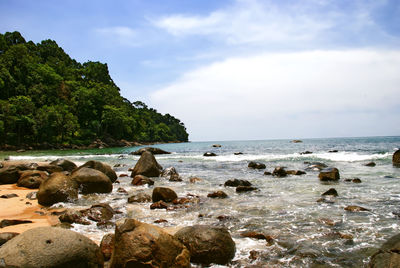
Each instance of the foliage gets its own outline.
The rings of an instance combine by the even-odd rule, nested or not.
[[[98,138],[105,138],[118,140],[123,139],[133,141],[149,142],[188,141],[188,136],[184,124],[169,114],[163,115],[139,101],[131,102],[120,95],[120,90],[115,84],[110,76],[107,64],[89,61],[82,64],[72,59],[54,40],[45,40],[35,45],[32,41],[27,42],[19,32],[0,34],[0,144],[27,145],[44,143],[61,144],[87,144]]]

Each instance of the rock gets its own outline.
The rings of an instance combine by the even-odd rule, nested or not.
[[[300,140],[295,139],[295,140],[290,141],[293,143],[301,143],[304,141]]]
[[[250,162],[249,162],[248,166],[249,168],[258,169],[265,169],[266,167],[266,165],[262,163],[252,161]]]
[[[272,175],[272,173],[268,171],[265,171],[264,174],[266,176]]]
[[[345,207],[344,210],[352,212],[359,212],[366,211],[370,211],[370,210],[359,206],[353,205],[352,205]]]
[[[71,174],[70,179],[78,184],[82,193],[82,194],[101,193],[110,193],[113,188],[112,183],[108,176],[107,176],[102,172],[98,170],[84,167],[80,167],[80,168],[76,170]]]
[[[241,152],[234,152],[234,155],[243,155],[243,153]]]
[[[172,175],[179,175],[175,168],[174,167],[171,167],[164,169],[161,174],[160,176],[164,177],[168,177]]]
[[[85,225],[90,225],[90,222],[87,220],[84,212],[72,209],[68,209],[62,213],[59,217],[59,221],[62,223],[66,223],[73,224],[73,223]]]
[[[122,194],[126,195],[129,193],[123,188],[121,187],[117,189],[117,192]]]
[[[228,264],[231,261],[235,254],[236,249],[235,244],[226,228],[203,225],[197,225],[193,226],[185,227],[178,231],[174,236],[178,239],[189,249],[191,257],[190,261],[194,263],[198,263],[206,265],[213,263],[224,265]]]
[[[25,171],[21,172],[21,175],[17,182],[17,186],[32,189],[38,189],[43,181],[47,179],[49,177],[47,172],[43,171],[33,170],[28,170],[30,171]]]
[[[50,206],[56,203],[61,202],[67,202],[72,201],[78,198],[78,189],[79,185],[73,180],[72,180],[63,173],[57,172],[52,174],[47,180],[43,181],[39,188],[37,195],[38,203],[44,206]]]
[[[394,166],[400,167],[400,150],[398,150],[393,154],[392,158],[392,162]]]
[[[98,222],[106,222],[112,219],[114,215],[116,213],[111,207],[111,206],[105,203],[100,203],[92,206],[88,209],[82,211],[90,220]]]
[[[159,220],[155,220],[154,223],[168,223],[168,221],[164,219],[157,219]]]
[[[37,191],[33,192],[31,192],[26,195],[26,198],[30,200],[36,200],[37,198]]]
[[[0,247],[8,241],[17,236],[18,234],[19,236],[19,233],[13,232],[3,232],[5,233],[0,233]]]
[[[400,233],[389,238],[381,247],[375,254],[373,254],[368,265],[369,268],[387,268],[385,267],[389,268],[400,267],[400,258],[399,254],[400,250]]]
[[[52,165],[48,164],[46,165],[42,165],[37,167],[37,170],[44,171],[48,172],[50,174],[57,172],[62,172],[65,170],[61,167],[56,165]]]
[[[228,186],[232,187],[245,186],[250,186],[252,185],[249,181],[245,180],[231,179],[233,180],[229,180],[224,183],[225,188],[226,187]]]
[[[248,186],[239,186],[237,187],[236,188],[236,192],[240,193],[241,192],[246,192],[258,190],[257,189],[256,187]]]
[[[5,219],[1,220],[0,224],[0,228],[3,228],[9,226],[17,225],[21,224],[32,223],[32,221],[28,220],[14,220]]]
[[[173,174],[172,176],[171,174],[169,181],[174,182],[179,182],[183,181],[181,177],[177,174]]]
[[[299,170],[288,170],[285,172],[289,175],[295,175],[297,176],[306,174],[306,172]]]
[[[322,196],[324,196],[328,195],[337,197],[338,195],[337,191],[335,190],[337,189],[331,188],[330,189],[322,194]]]
[[[53,165],[61,167],[64,171],[72,172],[73,170],[77,168],[76,164],[71,161],[64,159],[58,159],[49,163],[51,164],[49,165]]]
[[[355,178],[351,180],[353,181],[351,182],[356,183],[361,183],[362,182],[359,178]]]
[[[330,150],[327,152],[332,153],[337,153],[339,151],[337,150]]]
[[[128,203],[141,203],[150,202],[152,201],[152,197],[149,195],[143,192],[140,192],[136,194],[129,197],[128,199]]]
[[[197,177],[193,177],[189,179],[189,182],[192,183],[201,182],[202,180],[202,179]]]
[[[166,209],[168,208],[168,204],[161,200],[159,201],[158,201],[154,203],[150,206],[150,209]]]
[[[4,261],[5,267],[103,267],[104,263],[103,257],[99,248],[95,243],[85,236],[69,230],[53,227],[38,227],[26,231],[9,241],[0,248],[0,260]]]
[[[102,239],[100,245],[100,249],[103,255],[105,261],[108,261],[111,257],[114,247],[115,239],[115,235],[110,233],[109,234],[105,234]]]
[[[219,144],[213,144],[212,147],[219,148],[223,146]]]
[[[217,156],[215,153],[209,152],[207,152],[203,154],[203,156],[208,157],[212,157]]]
[[[367,163],[363,166],[371,167],[375,167],[376,165],[376,163],[374,162],[371,162]]]
[[[110,268],[129,267],[166,267],[183,268],[190,267],[190,254],[187,248],[175,238],[158,227],[150,224],[143,223],[133,219],[126,219],[117,223],[115,231],[115,238],[114,251],[111,258],[110,264]]]
[[[319,171],[323,169],[329,167],[325,164],[320,162],[305,162],[304,163],[309,165],[307,167],[306,170],[316,171]]]
[[[287,173],[284,167],[276,167],[272,173],[273,176],[278,177],[286,177],[287,175]]]
[[[339,170],[336,168],[326,168],[322,170],[321,170],[318,177],[322,181],[336,181],[340,179]]]
[[[247,237],[261,240],[265,240],[269,243],[272,243],[274,240],[271,236],[260,233],[255,232],[251,231],[252,232],[245,232],[240,234],[240,236],[245,237]]]
[[[11,198],[18,197],[18,195],[14,193],[9,194],[1,195],[0,194],[0,198],[7,199]]]
[[[171,202],[175,199],[177,198],[177,194],[172,189],[164,187],[155,187],[152,193],[152,201],[155,202],[162,200],[163,201],[167,202]]]
[[[142,148],[134,152],[129,153],[132,155],[141,155],[145,152],[149,152],[153,154],[153,155],[164,154],[171,154],[171,153],[158,148],[148,147],[144,147],[146,148]]]
[[[147,184],[150,185],[154,185],[154,181],[147,177],[143,175],[136,175],[133,179],[131,183],[133,185],[138,186]]]
[[[147,151],[143,152],[140,158],[136,164],[131,174],[132,179],[133,178],[137,175],[143,175],[149,177],[157,177],[161,174],[162,168],[157,162],[155,158],[152,153],[151,153]]]
[[[301,152],[300,155],[312,154],[314,152],[308,151],[303,151],[305,152]]]
[[[13,166],[8,166],[0,169],[0,184],[13,184],[17,182],[20,177],[19,169],[17,167]]]
[[[115,171],[108,165],[104,163],[97,161],[92,160],[85,163],[85,164],[79,167],[80,168],[85,168],[83,167],[90,168],[91,168],[99,171],[105,174],[111,181],[113,183],[117,180],[117,176]]]
[[[215,191],[217,192],[210,193],[206,196],[208,197],[213,198],[227,198],[228,196],[225,192],[221,191]]]

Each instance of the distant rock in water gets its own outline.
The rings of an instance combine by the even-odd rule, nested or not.
[[[399,167],[400,167],[400,150],[398,150],[393,154],[392,161],[393,165]]]
[[[314,152],[308,151],[303,151],[305,152],[301,152],[300,155],[312,154]]]
[[[320,162],[311,162],[305,161],[307,162],[303,162],[308,165],[306,168],[306,170],[311,171],[319,171],[323,169],[329,167],[325,164]]]
[[[227,186],[233,187],[244,186],[250,186],[252,185],[249,181],[245,180],[231,179],[233,180],[229,180],[224,183],[225,188]]]
[[[212,147],[214,147],[219,148],[223,146],[219,144],[218,144],[213,144]]]
[[[338,192],[335,190],[337,189],[331,188],[330,189],[322,194],[322,196],[326,196],[329,195],[337,197],[338,196]]]
[[[272,173],[273,176],[278,177],[286,177],[287,175],[287,173],[284,167],[276,167]]]
[[[322,170],[321,170],[319,174],[319,179],[322,181],[336,181],[340,179],[339,170],[336,168],[326,168]]]
[[[374,162],[371,162],[367,163],[363,166],[371,167],[375,167],[376,165],[376,163]]]
[[[337,150],[330,150],[327,152],[332,153],[337,153],[339,151]]]
[[[249,162],[248,166],[249,168],[258,169],[265,169],[266,167],[266,165],[262,163],[258,162],[250,161],[252,162]]]
[[[352,212],[357,212],[370,211],[370,210],[360,206],[355,205],[351,205],[346,207],[345,206],[344,210]]]
[[[385,267],[389,268],[393,267],[400,267],[400,258],[399,254],[400,250],[400,234],[396,234],[398,235],[393,236],[386,241],[378,251],[373,255],[372,256],[370,261],[368,265],[368,267],[372,268]]]
[[[208,157],[218,156],[214,153],[210,152],[207,152],[203,154],[203,156]]]
[[[150,152],[154,155],[163,154],[171,154],[171,152],[168,152],[164,150],[157,148],[150,147],[146,147],[130,153],[132,155],[142,155],[144,151]]]
[[[300,140],[295,139],[295,140],[290,141],[293,143],[301,143],[304,141]]]
[[[243,153],[241,152],[234,152],[234,155],[243,155]]]

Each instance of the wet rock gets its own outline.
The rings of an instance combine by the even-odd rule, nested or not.
[[[363,166],[371,167],[375,167],[376,165],[376,163],[374,162],[371,162],[367,163]]]
[[[306,174],[306,172],[299,170],[288,170],[285,172],[289,175],[294,175],[298,176]]]
[[[312,154],[314,152],[308,151],[303,151],[305,152],[301,152],[300,155]]]
[[[203,154],[203,156],[208,157],[212,157],[217,156],[215,153],[209,152],[207,152]]]
[[[181,177],[177,174],[172,174],[170,177],[169,181],[174,182],[179,182],[183,181]]]
[[[15,198],[13,197],[18,197],[18,195],[14,193],[12,193],[10,194],[0,195],[0,198],[6,199]]]
[[[102,239],[100,245],[100,249],[103,255],[105,261],[108,261],[111,257],[114,247],[115,239],[115,235],[110,233],[109,234],[105,234]]]
[[[243,153],[241,152],[234,152],[234,155],[243,155]]]
[[[240,193],[242,192],[246,192],[258,190],[257,189],[256,187],[248,186],[239,186],[237,187],[236,188],[236,192]]]
[[[400,234],[396,234],[398,235],[393,236],[386,241],[376,253],[372,255],[371,259],[368,265],[369,268],[381,268],[385,267],[389,268],[400,267]]]
[[[18,234],[19,236],[19,233],[13,232],[3,232],[5,233],[0,233],[0,247],[8,241],[17,236]]]
[[[63,173],[59,172],[54,173],[52,175],[40,185],[39,190],[37,194],[38,203],[44,206],[50,206],[56,203],[61,202],[67,202],[75,200],[78,198],[78,184],[73,180],[72,180]]]
[[[14,220],[4,219],[2,220],[1,220],[0,224],[0,228],[2,228],[15,225],[30,223],[32,223],[32,221],[28,220]]]
[[[28,170],[30,171],[25,171],[21,172],[21,175],[17,182],[17,186],[32,189],[38,189],[43,181],[47,179],[49,177],[47,172],[43,171],[33,170]]]
[[[229,180],[224,183],[224,186],[227,187],[227,186],[231,187],[246,186],[250,186],[252,185],[249,181],[245,180],[231,179],[233,180]]]
[[[194,178],[190,178],[189,181],[190,183],[194,183],[202,181],[203,180],[197,177],[192,177]]]
[[[228,264],[231,261],[235,254],[236,249],[235,244],[226,228],[222,228],[205,225],[196,225],[194,226],[184,227],[173,236],[180,240],[190,251],[190,261],[194,263],[198,263],[206,265],[213,263],[224,265]]]
[[[33,192],[31,192],[26,195],[26,198],[30,200],[36,200],[37,198],[37,191]]]
[[[65,159],[58,159],[49,163],[51,164],[49,165],[53,165],[61,167],[64,171],[72,172],[73,170],[77,168],[76,164],[69,160]]]
[[[213,144],[212,147],[219,148],[223,146],[219,144]]]
[[[144,152],[143,152],[140,158],[136,164],[131,174],[132,179],[134,176],[139,175],[143,175],[149,177],[157,177],[161,174],[162,170],[162,168],[157,162],[155,158],[152,153],[146,151]]]
[[[266,165],[262,163],[258,162],[250,161],[252,162],[249,162],[248,166],[249,168],[258,169],[265,169],[266,167]]]
[[[319,171],[323,169],[329,167],[325,164],[320,162],[311,162],[305,161],[307,162],[303,162],[308,165],[306,168],[306,170],[313,171]]]
[[[268,176],[273,174],[272,173],[268,171],[266,171],[265,170],[264,175]]]
[[[319,177],[320,181],[337,181],[340,179],[339,170],[336,168],[326,168],[322,170],[321,170],[318,177]]]
[[[160,201],[154,202],[150,207],[150,209],[166,209],[168,208],[168,204],[161,200]]]
[[[335,197],[331,195],[328,195],[324,196],[318,199],[317,202],[320,203],[324,203],[331,204],[335,203],[335,199],[332,197]]]
[[[154,185],[154,181],[147,177],[143,175],[136,175],[133,179],[131,183],[132,185],[139,186],[147,184],[150,185]]]
[[[328,232],[330,233],[326,233],[324,236],[331,239],[343,239],[350,240],[354,238],[353,235],[349,234],[347,234],[339,232]]]
[[[171,153],[158,148],[148,147],[144,147],[146,148],[142,148],[134,152],[129,153],[132,155],[141,155],[145,152],[149,152],[153,154],[153,155],[164,154],[171,154]]]
[[[92,160],[85,163],[85,164],[79,167],[79,169],[82,168],[89,168],[97,170],[105,174],[111,181],[113,183],[117,180],[117,176],[115,171],[108,165],[104,163],[97,161]]]
[[[80,167],[80,168],[74,171],[71,175],[70,179],[78,184],[81,190],[82,194],[101,193],[110,193],[113,187],[111,181],[108,176],[107,176],[102,172],[98,170],[84,167]]]
[[[216,217],[218,218],[217,219],[222,222],[226,221],[230,221],[234,219],[234,218],[233,216],[225,215],[220,215]]]
[[[367,211],[371,211],[368,209],[364,208],[360,206],[355,205],[351,205],[346,207],[345,206],[344,210],[352,212],[358,212]]]
[[[20,176],[19,170],[17,167],[13,166],[7,166],[9,167],[4,167],[0,169],[0,184],[13,184],[17,182]]]
[[[61,167],[56,165],[46,164],[48,165],[41,165],[37,167],[37,170],[48,172],[50,174],[58,172],[62,172],[65,170]]]
[[[327,152],[332,153],[337,153],[339,151],[337,150],[330,150]]]
[[[245,237],[252,238],[260,240],[265,240],[269,243],[272,243],[274,240],[272,236],[266,235],[262,233],[259,233],[251,231],[252,232],[245,232],[240,234],[240,236]]]
[[[62,223],[66,223],[73,224],[73,223],[85,225],[90,225],[90,222],[86,219],[85,214],[84,212],[72,209],[68,209],[62,213],[59,217],[60,222]]]
[[[353,181],[351,182],[356,183],[361,183],[362,182],[359,178],[355,178],[351,180]]]
[[[116,212],[112,209],[110,205],[105,203],[99,203],[101,204],[96,204],[92,206],[89,209],[82,211],[90,220],[98,222],[106,222],[112,219],[114,215]]]
[[[129,177],[129,175],[125,173],[121,174],[120,173],[119,177]]]
[[[337,197],[338,195],[337,191],[335,190],[337,189],[331,188],[330,189],[322,194],[322,196],[328,196],[326,195],[331,196]]]
[[[117,192],[121,194],[126,194],[127,196],[128,193],[125,189],[120,187],[120,188],[117,189]]]
[[[125,267],[166,267],[183,268],[190,267],[190,254],[187,248],[175,238],[158,227],[150,224],[143,223],[133,219],[126,219],[117,223],[115,231],[115,240],[114,249],[110,263],[110,268]]]
[[[287,175],[287,173],[284,167],[276,167],[272,173],[273,176],[278,177],[286,177]]]
[[[160,176],[164,177],[168,177],[172,175],[179,175],[175,168],[174,167],[171,167],[164,169],[160,175]]]
[[[392,158],[392,162],[394,166],[400,167],[400,150],[398,150],[393,154]]]
[[[293,143],[301,143],[304,141],[300,140],[295,139],[295,140],[290,141]]]
[[[162,201],[160,200],[167,202],[171,202],[175,199],[177,198],[177,194],[172,189],[164,187],[155,187],[152,193],[152,201],[155,202]]]
[[[326,218],[320,218],[319,221],[320,223],[330,226],[336,226],[342,223],[343,222],[335,222],[334,220]]]
[[[225,192],[221,191],[216,191],[212,193],[210,193],[206,196],[208,197],[213,198],[227,198],[228,196]]]
[[[103,257],[99,248],[95,243],[85,236],[69,230],[53,227],[39,227],[28,230],[9,241],[0,248],[0,258],[3,260],[6,267],[103,267],[104,263]]]
[[[164,219],[157,219],[159,220],[155,220],[154,223],[168,223],[168,221]]]
[[[140,192],[133,195],[128,198],[128,203],[141,203],[150,202],[152,201],[152,197],[149,195],[143,192]]]

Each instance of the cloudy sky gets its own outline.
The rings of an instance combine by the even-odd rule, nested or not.
[[[0,0],[0,32],[19,30],[26,39],[38,42],[44,39],[54,39],[73,58],[83,63],[88,60],[106,62],[114,81],[121,89],[121,94],[132,101],[140,100],[163,113],[170,113],[185,122],[192,141],[207,140],[229,140],[400,135],[400,1],[394,0],[165,0],[91,0],[87,1],[69,0],[58,1],[44,0]]]

